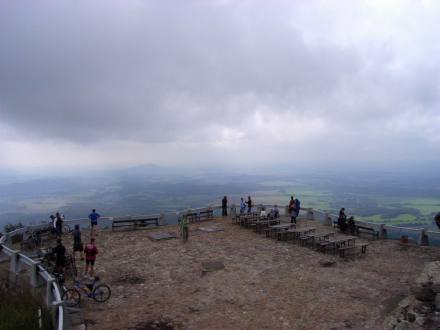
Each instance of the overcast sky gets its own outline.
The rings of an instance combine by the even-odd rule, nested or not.
[[[127,166],[149,163],[172,165],[226,165],[234,167],[292,162],[325,162],[331,159],[368,163],[382,162],[399,163],[416,159],[428,162],[440,160],[440,1],[236,1],[163,1],[119,0],[30,1],[2,0],[0,4],[0,168],[98,167]]]

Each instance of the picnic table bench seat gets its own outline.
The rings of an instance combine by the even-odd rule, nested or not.
[[[207,210],[205,211],[200,211],[199,214],[199,221],[209,220],[213,218],[213,210]]]
[[[183,215],[187,218],[187,219],[189,223],[197,222],[199,218],[197,212],[190,212]]]
[[[159,217],[128,217],[124,218],[114,218],[112,224],[112,231],[118,228],[131,229],[135,229],[144,227],[144,228],[152,225],[159,226]]]
[[[368,244],[366,243],[361,243],[363,244],[355,245],[351,245],[340,247],[338,250],[339,252],[339,256],[343,258],[350,255],[351,256],[357,255],[360,254],[366,254],[366,252]]]
[[[363,225],[357,225],[355,226],[356,230],[356,234],[358,235],[361,233],[371,234],[374,237],[378,238],[379,236],[379,232],[372,227],[367,226]]]

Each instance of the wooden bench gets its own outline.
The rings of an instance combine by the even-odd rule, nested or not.
[[[189,223],[197,222],[199,219],[198,214],[195,212],[189,212],[191,213],[187,213],[182,216],[186,216],[187,219]]]
[[[317,250],[321,252],[326,253],[327,248],[330,243],[329,241],[325,240],[323,241],[321,241],[316,244]]]
[[[112,225],[112,231],[116,228],[122,228],[135,229],[144,227],[144,228],[149,226],[152,225],[159,226],[159,217],[133,218],[129,217],[131,218],[119,219],[113,220]]]
[[[362,232],[367,234],[371,234],[373,236],[377,238],[379,237],[379,232],[374,229],[374,228],[361,225],[355,225],[355,230],[357,235],[358,235]]]
[[[310,236],[307,235],[303,235],[299,237],[299,242],[301,246],[306,246],[309,242],[313,242],[313,238]]]
[[[208,210],[204,211],[201,211],[199,214],[199,221],[208,220],[209,220],[213,218],[213,210]]]

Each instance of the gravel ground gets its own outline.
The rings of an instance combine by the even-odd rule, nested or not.
[[[103,282],[112,287],[112,297],[107,303],[99,304],[89,300],[83,304],[88,329],[143,329],[174,329],[382,329],[384,319],[406,295],[426,263],[438,258],[438,249],[430,247],[402,246],[399,242],[390,240],[370,240],[366,257],[348,261],[287,242],[279,242],[231,224],[230,219],[218,218],[210,223],[223,226],[224,231],[209,233],[200,232],[197,228],[208,223],[191,224],[189,242],[183,243],[177,239],[155,242],[148,239],[149,230],[116,232],[102,231],[97,238],[99,252],[96,269]],[[210,272],[202,272],[202,263],[218,261],[224,264],[224,268]],[[323,231],[329,229],[312,221],[300,220],[300,226],[312,225]],[[160,231],[176,231],[176,226],[160,227]],[[326,261],[336,261],[330,268],[321,266]]]

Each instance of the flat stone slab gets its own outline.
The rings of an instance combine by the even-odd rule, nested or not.
[[[220,270],[225,268],[223,262],[219,261],[204,261],[206,262],[202,262],[202,272],[210,272]]]
[[[214,226],[209,226],[199,227],[199,230],[205,232],[214,232],[221,231],[225,230],[223,228],[219,226],[213,225]]]
[[[155,241],[166,240],[175,238],[178,236],[174,233],[170,232],[152,232],[147,235],[147,236],[150,240]]]

